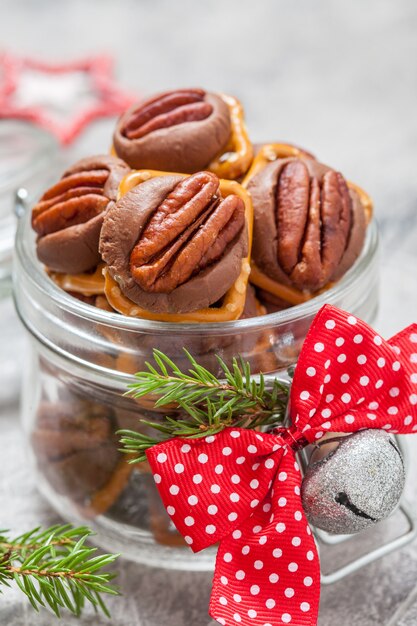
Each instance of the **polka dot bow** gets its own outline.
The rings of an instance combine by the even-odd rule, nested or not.
[[[172,439],[149,450],[147,454],[161,497],[176,527],[195,552],[220,541],[210,607],[210,615],[222,625],[278,626],[286,624],[313,626],[317,623],[320,589],[320,570],[316,546],[302,508],[300,493],[301,476],[295,455],[297,449],[322,437],[326,431],[352,432],[365,428],[382,428],[393,433],[411,433],[417,431],[417,325],[408,328],[386,342],[363,322],[344,312],[326,304],[315,318],[306,339],[297,364],[290,395],[291,429],[262,434],[253,430],[226,428],[221,433],[201,439]]]

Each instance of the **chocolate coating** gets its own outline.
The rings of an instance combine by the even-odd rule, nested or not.
[[[50,269],[59,272],[74,274],[81,273],[95,268],[100,260],[98,248],[99,238],[105,212],[113,204],[117,197],[118,187],[121,180],[129,171],[129,167],[119,158],[107,155],[83,158],[63,173],[62,179],[68,176],[82,172],[106,169],[110,172],[104,185],[102,193],[109,201],[105,210],[86,222],[70,226],[39,237],[37,241],[37,255],[40,261]]]
[[[129,164],[133,169],[153,169],[185,173],[192,173],[205,169],[210,162],[226,145],[229,139],[231,131],[231,121],[228,107],[221,97],[213,93],[205,92],[204,101],[212,106],[212,112],[207,118],[196,121],[190,121],[155,130],[138,139],[127,139],[124,130],[127,122],[134,112],[140,108],[137,104],[132,107],[120,118],[113,136],[114,148],[117,154]],[[144,106],[150,101],[146,101],[139,106]]]
[[[267,165],[249,181],[248,190],[252,197],[254,209],[254,237],[252,255],[254,261],[263,272],[278,283],[295,287],[308,292],[313,292],[333,280],[339,279],[351,266],[360,254],[365,238],[366,222],[364,209],[356,192],[352,188],[348,190],[351,202],[350,226],[345,247],[335,250],[321,249],[320,244],[312,242],[309,246],[318,246],[314,252],[318,258],[322,255],[333,256],[331,263],[337,266],[327,273],[309,265],[305,262],[297,264],[295,272],[288,273],[279,261],[278,239],[284,240],[287,249],[296,257],[297,243],[291,244],[291,235],[285,240],[286,233],[278,231],[277,212],[277,187],[280,176],[285,167],[292,162],[302,162],[306,167],[311,178],[320,181],[328,173],[334,170],[312,159],[289,159],[277,160]],[[301,223],[297,224],[296,205],[299,198],[294,194],[294,203],[287,212],[287,223],[293,222],[294,231],[303,227]],[[340,223],[335,226],[334,234],[338,228],[342,229],[346,226]],[[302,245],[306,246],[306,240],[302,240]],[[294,234],[294,242],[298,238]],[[339,241],[343,239],[342,232]],[[294,193],[294,188],[289,190]]]
[[[108,266],[108,270],[121,289],[122,293],[135,303],[149,311],[160,313],[181,313],[193,311],[208,307],[222,298],[240,274],[242,258],[246,257],[248,244],[247,228],[242,229],[236,240],[228,246],[219,260],[168,293],[147,292],[140,288],[132,276],[130,269],[130,255],[150,217],[165,198],[184,177],[176,175],[150,179],[129,191],[112,207],[106,212],[100,239],[100,253]]]

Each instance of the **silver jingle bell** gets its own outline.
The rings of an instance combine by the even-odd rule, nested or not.
[[[388,433],[382,430],[363,430],[347,436],[332,438],[322,441],[320,448],[313,453],[302,483],[302,502],[308,521],[314,526],[333,534],[352,534],[365,529],[388,517],[398,504],[404,488],[405,478],[403,458],[397,446]]]

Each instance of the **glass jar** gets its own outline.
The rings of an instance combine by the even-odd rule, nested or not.
[[[122,428],[143,429],[139,417],[158,419],[159,413],[146,398],[137,400],[123,395],[135,372],[144,368],[144,362],[152,357],[152,348],[158,348],[185,367],[184,346],[205,366],[218,374],[217,353],[228,362],[237,353],[250,362],[252,371],[284,375],[288,366],[295,363],[310,323],[321,306],[327,302],[348,310],[371,323],[376,315],[378,296],[377,228],[374,222],[370,224],[363,253],[354,266],[336,286],[310,301],[278,313],[228,323],[194,324],[155,322],[126,317],[89,306],[59,289],[48,277],[36,258],[33,235],[29,215],[21,218],[17,234],[15,269],[15,298],[18,312],[31,337],[32,357],[28,364],[22,402],[22,416],[39,486],[52,505],[64,518],[77,523],[88,523],[97,533],[97,543],[104,548],[123,552],[128,558],[157,566],[191,569],[212,568],[213,550],[193,555],[174,528],[162,505],[147,464],[129,465],[119,452],[116,431]]]
[[[26,188],[29,201],[37,197],[48,183],[53,172],[51,165],[56,159],[58,147],[56,140],[46,132],[28,123],[14,120],[0,120],[0,321],[0,375],[2,383],[0,387],[0,405],[7,405],[17,399],[20,385],[20,376],[25,350],[23,333],[14,309],[11,297],[11,273],[16,221],[13,209],[16,190],[21,187]]]

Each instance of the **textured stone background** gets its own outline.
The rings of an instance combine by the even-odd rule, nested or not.
[[[145,94],[170,87],[199,85],[236,94],[244,103],[253,140],[280,139],[302,144],[373,194],[383,235],[381,307],[378,328],[387,335],[417,318],[417,3],[413,0],[354,0],[350,2],[323,0],[290,2],[282,0],[210,0],[206,2],[157,0],[61,0],[1,0],[0,5],[0,43],[9,51],[58,60],[105,51],[115,56],[120,81],[126,88]],[[417,581],[417,548],[414,544],[360,571],[355,575],[323,591],[320,626],[374,626],[383,624],[409,626],[417,624],[417,599],[411,595],[403,618],[397,612]],[[164,572],[123,562],[119,581],[125,596],[112,602],[113,625],[125,626],[210,626],[207,610],[211,575]],[[55,522],[54,514],[38,495],[21,446],[16,407],[0,407],[0,437],[2,458],[0,472],[0,526],[21,530],[33,525]],[[46,611],[36,616],[13,590],[0,598],[0,623],[15,626],[46,626],[55,623]],[[107,150],[112,122],[96,122],[66,154],[66,158]],[[416,462],[411,463],[408,497],[417,511]],[[389,537],[399,522],[398,518],[377,531],[374,541]],[[326,552],[324,561],[328,565],[351,553],[353,549]],[[89,615],[80,622],[65,617],[61,623],[87,625],[109,623]]]

